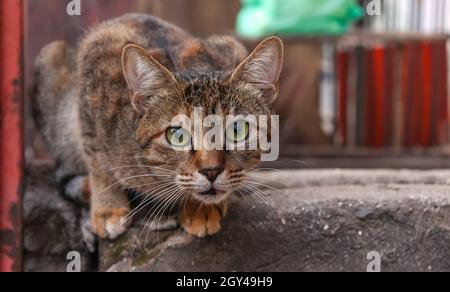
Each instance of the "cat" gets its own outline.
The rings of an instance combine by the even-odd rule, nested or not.
[[[248,173],[258,165],[261,151],[194,150],[178,151],[173,146],[186,140],[189,144],[192,135],[189,130],[171,126],[172,117],[182,114],[191,116],[194,107],[200,107],[208,114],[224,116],[232,114],[272,115],[272,104],[278,94],[278,84],[283,58],[283,43],[278,37],[270,37],[261,42],[251,54],[235,38],[228,36],[215,36],[205,39],[195,38],[178,27],[150,15],[128,14],[99,24],[90,29],[75,47],[69,47],[64,41],[56,41],[44,47],[35,61],[34,106],[36,123],[57,163],[57,177],[69,196],[83,196],[84,200],[90,202],[92,231],[99,236],[114,240],[125,232],[130,223],[129,191],[145,197],[144,202],[157,201],[180,204],[179,222],[187,233],[199,237],[216,234],[221,228],[221,219],[226,215],[230,196],[241,187]]]

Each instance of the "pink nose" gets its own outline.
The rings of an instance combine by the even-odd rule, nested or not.
[[[214,182],[217,178],[224,170],[223,168],[207,168],[199,170],[199,173],[203,174],[210,182]]]

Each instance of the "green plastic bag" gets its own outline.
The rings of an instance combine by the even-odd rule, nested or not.
[[[364,15],[363,9],[358,5],[356,0],[242,0],[242,8],[237,19],[237,32],[244,37],[255,38],[276,34],[281,35],[336,35],[346,33],[352,25],[350,24]]]

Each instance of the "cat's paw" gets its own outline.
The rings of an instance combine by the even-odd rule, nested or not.
[[[129,226],[131,221],[130,219],[126,220],[127,216],[130,212],[129,208],[119,208],[115,209],[108,209],[97,211],[91,211],[91,228],[93,232],[97,235],[102,238],[107,238],[113,240],[125,233]]]
[[[180,213],[180,223],[188,234],[202,238],[208,235],[213,235],[220,231],[221,227],[221,219],[226,215],[227,209],[227,204],[223,203],[219,205],[200,205],[197,203],[188,203],[182,210]]]

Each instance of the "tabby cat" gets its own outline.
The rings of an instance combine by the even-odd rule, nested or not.
[[[179,222],[188,233],[200,237],[217,233],[221,227],[221,220],[227,211],[227,202],[233,192],[240,188],[248,172],[257,166],[261,151],[196,150],[180,151],[173,146],[190,138],[189,130],[171,126],[172,117],[183,114],[191,117],[194,107],[203,107],[205,115],[214,114],[223,116],[234,114],[270,115],[272,104],[278,93],[278,81],[282,65],[283,45],[279,38],[273,37],[264,40],[249,56],[243,46],[232,37],[215,36],[205,39],[195,38],[175,26],[148,15],[128,14],[96,26],[89,30],[74,49],[59,40],[43,48],[35,63],[35,118],[52,154],[57,162],[57,175],[68,196],[82,195],[91,203],[91,229],[99,236],[114,239],[125,232],[130,221],[129,192],[137,193],[145,198],[144,203],[152,200],[179,204]]]

